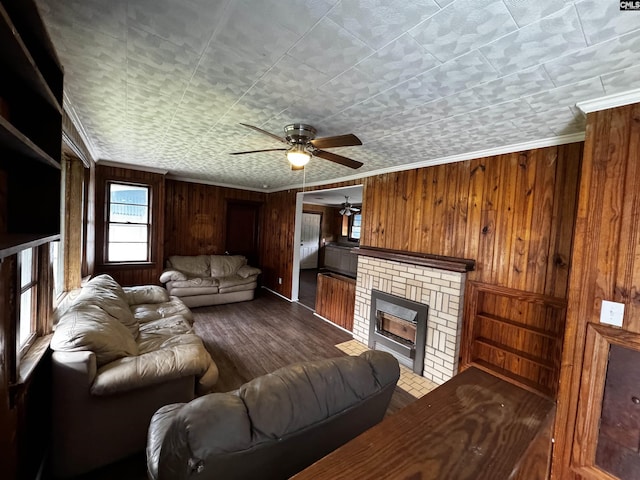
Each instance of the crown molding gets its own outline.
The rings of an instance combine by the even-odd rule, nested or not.
[[[331,183],[336,183],[356,180],[373,176],[402,171],[439,165],[487,157],[516,152],[566,144],[584,141],[585,137],[585,132],[578,133],[553,137],[503,146],[482,150],[478,150],[450,156],[436,158],[410,164],[400,165],[371,171],[358,175],[354,175],[338,178],[314,182],[308,182],[304,184],[304,187],[313,187],[325,185]],[[303,188],[303,184],[296,184],[270,189],[265,192],[272,193],[285,190],[298,189]]]
[[[271,193],[266,189],[253,187],[243,186],[228,184],[212,181],[201,179],[196,179],[173,174],[169,174],[165,177],[170,180],[180,181],[184,182],[200,184],[215,186],[239,190],[255,191],[261,193]]]
[[[63,91],[63,107],[75,127],[91,157],[93,161],[94,160],[99,157],[96,154],[96,150],[89,137],[73,106],[73,104],[67,95],[66,91]]]
[[[593,112],[619,107],[640,102],[640,88],[621,93],[605,96],[599,98],[576,103],[576,107],[586,114]]]
[[[97,160],[96,165],[128,169],[153,173],[164,175],[167,175],[168,171],[169,170],[152,167],[145,166],[126,163],[118,162],[107,160]]]

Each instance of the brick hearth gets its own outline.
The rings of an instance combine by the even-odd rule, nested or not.
[[[464,289],[466,274],[462,273],[392,260],[370,257],[360,254],[358,260],[356,294],[353,333],[356,340],[368,345],[371,301],[371,290],[374,289],[428,305],[427,335],[423,376],[438,384],[442,384],[457,373],[461,333]]]

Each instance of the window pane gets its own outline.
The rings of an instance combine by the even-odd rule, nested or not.
[[[30,288],[21,294],[20,303],[20,313],[19,336],[19,345],[22,345],[30,335],[32,331],[32,293],[35,288]]]
[[[50,255],[53,272],[53,276],[54,286],[53,290],[54,292],[54,297],[58,297],[59,295],[63,293],[63,271],[61,245],[61,241],[50,242]]]
[[[147,243],[110,243],[108,247],[108,261],[112,262],[141,261],[147,261],[147,251],[148,253]]]
[[[33,250],[31,247],[30,249],[24,250],[20,252],[21,272],[21,282],[20,286],[23,287],[33,281]]]
[[[146,225],[130,225],[110,224],[109,229],[109,237],[108,239],[109,243],[118,242],[147,242],[147,233],[148,229]]]
[[[117,204],[112,203],[110,206],[110,222],[135,223],[148,223],[148,207],[139,205]]]
[[[119,184],[110,184],[110,191],[109,193],[110,203],[118,203],[138,205],[148,205],[148,187]]]

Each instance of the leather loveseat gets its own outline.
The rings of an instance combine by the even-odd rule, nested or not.
[[[145,449],[148,424],[155,411],[163,405],[192,400],[196,395],[210,392],[218,377],[218,370],[199,337],[193,333],[191,312],[179,299],[172,297],[161,286],[122,287],[109,275],[100,275],[90,280],[60,317],[51,341],[52,355],[52,464],[55,477],[67,477],[84,473]]]
[[[214,479],[287,479],[382,420],[399,377],[398,361],[388,353],[369,350],[357,357],[346,357],[294,364],[248,382],[234,392],[209,394],[190,402],[164,406],[154,415],[150,424],[147,447],[148,476],[151,480]]]
[[[165,284],[170,294],[179,297],[188,307],[194,307],[252,300],[254,296],[260,269],[247,265],[246,257],[239,255],[211,255],[181,256],[170,256],[166,263],[166,268],[160,276],[160,281]]]

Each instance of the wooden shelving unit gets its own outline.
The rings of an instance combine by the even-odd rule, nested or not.
[[[0,80],[0,99],[2,106],[0,113],[0,227],[0,258],[12,255],[25,248],[54,240],[60,233],[60,175],[62,115],[62,101],[63,71],[34,3],[29,0],[0,0]]]
[[[461,369],[475,366],[529,390],[538,392],[553,398],[557,392],[561,358],[566,306],[566,300],[473,281],[468,283],[466,295],[471,299],[466,303],[465,322]]]

